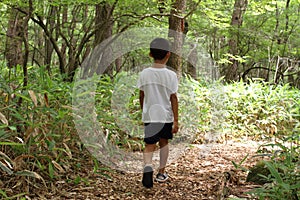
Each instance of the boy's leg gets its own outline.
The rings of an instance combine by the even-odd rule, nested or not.
[[[159,173],[163,174],[165,171],[165,169],[167,162],[169,154],[169,150],[168,139],[161,138],[159,141],[160,151],[160,162]]]
[[[145,186],[143,187],[149,188],[153,187],[153,176],[152,159],[153,153],[155,149],[156,145],[157,144],[147,144],[147,142],[145,147],[144,154],[144,161],[145,165],[143,173],[142,184]]]
[[[147,165],[152,165],[152,159],[154,150],[155,152],[156,144],[147,144],[145,145],[144,154],[144,164]]]

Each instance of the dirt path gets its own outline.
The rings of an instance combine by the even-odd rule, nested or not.
[[[79,184],[68,184],[64,182],[57,182],[54,186],[55,190],[48,194],[46,198],[57,199],[190,199],[225,199],[228,197],[237,197],[247,199],[251,196],[244,193],[254,188],[255,186],[245,182],[246,173],[239,171],[235,171],[231,161],[240,162],[249,153],[249,158],[244,162],[243,166],[252,166],[255,162],[251,157],[255,152],[257,148],[257,144],[249,141],[244,143],[231,141],[226,144],[215,144],[211,146],[210,151],[203,151],[203,146],[199,145],[193,145],[175,162],[169,165],[167,168],[170,178],[167,183],[155,183],[153,189],[145,189],[141,184],[141,174],[128,174],[112,171],[105,172],[111,177],[97,176],[88,170],[77,175],[84,177],[84,173],[89,174],[87,181],[82,180]]]

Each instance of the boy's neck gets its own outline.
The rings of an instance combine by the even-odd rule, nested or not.
[[[155,60],[152,66],[154,68],[165,68],[166,66],[166,61],[164,60]]]
[[[152,66],[152,68],[165,68],[166,66],[167,65],[163,64],[154,63]]]

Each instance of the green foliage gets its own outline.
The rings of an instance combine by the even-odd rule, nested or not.
[[[114,86],[113,81],[113,79],[107,75],[102,76],[104,77],[100,77],[96,84],[97,84],[95,99],[95,106],[97,114],[97,118],[100,123],[101,123],[101,127],[103,130],[107,135],[107,139],[114,142],[114,143],[119,144],[121,143],[122,138],[120,138],[118,133],[122,130],[118,127],[113,115],[111,107],[111,100]]]
[[[0,1],[1,19],[0,49],[1,53],[0,73],[0,175],[6,180],[12,177],[25,178],[27,182],[34,179],[44,184],[48,178],[52,181],[62,178],[71,167],[80,168],[78,160],[72,165],[74,151],[83,151],[78,141],[71,114],[71,83],[66,83],[58,72],[58,58],[54,50],[50,77],[46,72],[46,68],[38,66],[44,63],[44,41],[49,39],[42,28],[31,20],[39,15],[46,24],[46,29],[52,33],[57,45],[61,49],[66,66],[74,66],[67,61],[76,56],[75,63],[80,63],[92,45],[91,34],[94,30],[95,4],[102,3],[114,4],[113,0],[102,1],[80,0],[73,1],[63,0],[55,0],[47,2],[33,1],[33,12],[28,25],[29,61],[34,66],[28,66],[29,79],[28,86],[23,87],[23,72],[20,65],[10,69],[6,68],[5,58],[9,33],[7,33],[12,5],[27,12],[29,1]],[[257,139],[281,139],[299,143],[300,122],[300,94],[298,90],[286,85],[272,85],[262,82],[238,82],[223,86],[210,84],[185,77],[181,80],[179,92],[180,108],[180,126],[191,129],[198,142],[202,142],[205,134],[223,134],[231,138],[250,137]],[[219,64],[226,65],[231,62],[228,58],[238,60],[240,65],[239,73],[255,64],[274,69],[277,56],[286,57],[290,60],[299,60],[299,1],[271,1],[267,0],[257,1],[249,1],[243,19],[243,25],[237,28],[230,26],[234,0],[202,1],[194,0],[187,2],[189,29],[188,35],[198,40]],[[95,106],[98,120],[109,141],[123,148],[140,151],[143,147],[143,143],[135,127],[140,126],[141,114],[138,101],[138,91],[129,87],[128,102],[124,107],[128,112],[123,119],[133,125],[130,130],[124,130],[116,121],[111,105],[114,90],[122,86],[116,84],[120,79],[129,74],[121,73],[113,77],[103,75],[97,83]],[[276,143],[271,145],[280,147],[282,152],[270,161],[265,163],[271,173],[269,179],[273,183],[255,191],[262,198],[272,198],[277,195],[283,198],[289,195],[288,190],[294,191],[299,187],[297,174],[300,169],[296,167],[299,148],[293,147],[287,148],[283,145]],[[142,5],[138,0],[131,1],[118,1],[112,15],[114,23],[113,33],[117,33],[124,29],[132,27],[168,27],[168,16],[158,16],[158,0],[145,1]],[[123,65],[130,71],[131,67],[148,61],[144,55],[149,52],[133,51],[125,55]],[[230,55],[228,41],[234,33],[238,36],[238,55]],[[18,198],[24,196],[22,192],[18,195],[11,196],[7,191],[0,189],[0,196],[4,198]],[[166,9],[163,14],[169,14],[173,1],[167,0],[165,4]],[[99,164],[94,162],[95,168],[94,172],[106,176]],[[85,180],[79,176],[70,181],[77,184]],[[51,6],[54,6],[57,13],[50,17]],[[71,53],[80,50],[79,45],[83,45],[83,51],[77,55]],[[241,167],[244,160],[239,163],[234,163],[236,168]],[[91,37],[83,39],[87,34]],[[68,19],[65,24],[63,17]],[[286,2],[291,2],[288,8]],[[199,2],[198,7],[193,7]],[[51,22],[55,23],[53,28]]]
[[[251,193],[259,197],[259,199],[272,199],[277,200],[286,199],[293,200],[299,199],[300,195],[300,172],[299,174],[300,158],[299,134],[295,134],[296,137],[286,137],[283,141],[276,143],[271,143],[263,146],[270,146],[277,150],[273,153],[270,161],[262,161],[269,171],[269,175],[265,176],[261,175],[260,176],[270,183],[263,185],[263,187],[253,190]]]
[[[235,1],[217,0],[219,1],[201,1],[197,8],[187,19],[189,23],[189,29],[188,36],[195,37],[205,48],[209,52],[211,52],[211,56],[222,68],[228,66],[233,59],[241,61],[237,70],[240,75],[248,69],[254,67],[260,67],[264,66],[275,71],[278,56],[287,58],[295,61],[295,73],[299,70],[296,63],[299,61],[299,51],[300,41],[298,36],[299,28],[299,1],[286,1],[282,0],[276,1],[263,0],[261,1],[249,0],[245,12],[242,17],[242,25],[237,27],[231,25],[232,16]],[[252,77],[272,77],[273,73],[267,74],[268,70],[254,70],[255,74],[251,74]],[[236,55],[231,55],[229,41],[233,36],[237,45],[237,51]],[[283,72],[289,67],[284,64],[282,70]]]
[[[247,83],[241,82],[237,82],[223,86],[216,84],[206,84],[186,78],[182,80],[179,90],[180,104],[180,114],[181,124],[184,126],[188,124],[192,125],[200,133],[206,132],[217,135],[224,135],[230,138],[235,138],[250,137],[254,139],[281,138],[292,135],[295,131],[299,131],[299,127],[300,113],[299,90],[291,88],[289,85],[279,85],[275,86],[262,82],[251,82]],[[197,140],[203,140],[203,134],[198,134]]]
[[[233,161],[232,162],[233,166],[234,164],[235,169],[241,169],[245,172],[246,172],[249,170],[242,166],[242,165],[246,160],[248,158],[249,154],[248,154],[238,163],[237,163]]]
[[[251,83],[237,82],[229,85],[219,86],[203,83],[203,84],[188,77],[181,78],[178,94],[180,105],[179,109],[181,126],[187,128],[193,128],[194,132],[198,138],[197,140],[202,140],[205,132],[218,132],[230,138],[250,137],[254,139],[280,138],[291,135],[294,131],[299,130],[300,111],[299,110],[299,91],[286,85],[278,85],[276,86],[261,82],[249,82]],[[128,81],[133,78],[126,79],[127,74],[123,73],[118,75],[114,80],[107,76],[103,76],[99,81],[96,96],[96,107],[99,121],[100,121],[105,132],[109,134],[107,139],[111,139],[117,144],[123,145],[128,142],[130,132],[134,130],[134,127],[129,130],[124,130],[124,127],[120,127],[115,119],[116,115],[112,111],[112,107],[119,102],[111,102],[112,95],[114,90],[121,90],[116,95],[124,95],[118,99],[124,100],[119,104],[125,103],[123,101],[128,101],[124,107],[117,108],[127,112],[123,114],[122,121],[126,124],[130,123],[134,126],[140,126],[141,115],[138,98],[138,92],[135,88],[135,82],[125,83],[122,77]],[[117,113],[119,118],[121,114]]]
[[[22,193],[12,196],[8,196],[5,191],[4,191],[0,189],[0,197],[3,199],[7,200],[12,199],[16,199],[20,198],[21,200],[25,199],[23,200],[27,199],[25,197],[21,197],[26,195],[26,193]]]
[[[97,111],[97,118],[101,124],[103,132],[107,134],[107,139],[121,147],[126,147],[135,150],[141,150],[143,147],[143,134],[138,127],[142,126],[141,117],[141,111],[139,101],[139,91],[136,87],[137,79],[137,74],[124,73],[118,74],[113,80],[108,76],[102,76],[97,83],[95,107]],[[179,111],[181,128],[183,128],[196,134],[189,134],[189,137],[195,137],[195,135],[200,135],[209,127],[209,120],[210,100],[211,96],[208,89],[189,77],[181,78],[178,94],[178,97],[180,102]],[[180,134],[176,134],[177,137]]]
[[[299,188],[299,145],[299,122],[300,118],[299,107],[299,91],[287,85],[279,85],[275,86],[262,82],[238,82],[228,85],[216,86],[199,81],[196,81],[188,77],[181,78],[179,90],[180,120],[181,126],[186,127],[191,126],[197,137],[196,141],[203,142],[204,132],[208,132],[219,131],[233,139],[246,136],[250,138],[259,140],[264,139],[272,139],[283,141],[283,143],[289,142],[290,146],[286,146],[280,143],[268,144],[264,146],[280,147],[279,154],[275,153],[279,150],[273,151],[271,161],[263,161],[268,171],[264,176],[259,174],[270,183],[252,193],[260,198],[292,199],[298,193],[294,192]],[[106,112],[101,112],[101,116],[100,121],[106,129],[106,133],[110,133],[109,138],[112,141],[121,146],[134,149],[130,144],[131,139],[121,127],[114,123],[114,116],[110,109],[111,103],[110,99],[116,86],[122,77],[129,76],[125,72],[113,80],[106,76],[100,80],[106,83],[101,83],[98,88],[97,104],[98,109],[105,109]],[[138,98],[138,93],[134,89],[126,108],[129,114],[125,116],[135,124],[138,125],[140,120]],[[237,169],[241,169],[245,172],[249,170],[241,165],[247,159],[248,155],[238,163],[232,162]],[[223,125],[219,126],[212,124],[218,112],[222,119],[218,122]],[[132,91],[123,85],[124,88],[123,93]],[[139,144],[143,143],[140,139]]]
[[[209,88],[204,82],[202,83],[195,80],[187,76],[188,77],[182,77],[179,84],[178,96],[179,104],[179,120],[180,126],[188,129],[194,133],[194,137],[201,136],[203,132],[208,130],[210,121],[211,97],[210,93]]]
[[[29,180],[33,178],[38,180],[42,185],[46,186],[46,178],[57,179],[65,173],[65,169],[69,167],[66,161],[71,159],[72,157],[68,142],[73,130],[72,118],[71,117],[70,97],[69,93],[71,85],[62,81],[58,76],[49,77],[44,68],[37,70],[29,67],[29,76],[35,77],[30,79],[30,84],[26,87],[22,87],[20,83],[19,76],[13,77],[12,72],[10,76],[8,71],[5,67],[0,77],[1,90],[0,88],[0,110],[1,114],[0,127],[0,144],[2,151],[0,154],[0,174],[6,179],[12,176],[19,177],[24,177]],[[15,74],[19,73],[16,70]]]
[[[29,67],[30,83],[25,89],[21,85],[17,75],[15,79],[8,76],[8,71],[4,70],[1,76],[0,142],[2,149],[0,153],[0,173],[6,176],[21,176],[30,179],[34,178],[40,181],[42,185],[47,185],[47,180],[56,180],[62,178],[71,166],[74,151],[78,148],[73,124],[71,114],[71,90],[72,84],[63,82],[60,76],[54,74],[50,79],[44,69],[37,70]],[[197,81],[187,77],[182,77],[178,93],[180,109],[180,126],[192,129],[197,142],[204,142],[206,133],[223,133],[232,138],[239,138],[246,135],[255,139],[268,138],[273,138],[291,142],[298,141],[300,122],[299,90],[292,88],[288,85],[272,85],[262,82],[238,82],[226,85],[208,83],[201,80]],[[98,78],[95,94],[95,107],[97,114],[97,118],[108,140],[119,147],[141,151],[143,147],[142,139],[133,138],[132,134],[118,125],[112,104],[113,95],[118,90],[125,95],[120,97],[125,103],[124,108],[127,112],[124,119],[133,124],[132,129],[141,125],[141,113],[138,98],[138,91],[135,87],[136,75],[123,72],[112,77],[105,75]],[[268,145],[280,147],[281,153],[266,165],[271,173],[268,179],[272,181],[272,187],[262,188],[256,191],[257,195],[265,196],[276,192],[282,195],[286,195],[288,189],[293,190],[298,188],[297,166],[299,161],[294,159],[299,157],[299,147],[294,145],[288,147],[277,143]],[[108,169],[104,168],[95,160],[94,165],[94,172],[109,179]],[[86,180],[81,177],[75,177],[70,181],[76,185]],[[239,163],[234,163],[236,168],[240,168],[246,158]],[[15,161],[26,164],[16,169]],[[75,169],[81,168],[76,159]],[[2,190],[2,196],[8,195]],[[22,105],[18,104],[21,97]],[[15,73],[19,73],[18,69]]]
[[[289,85],[276,85],[278,86],[271,85],[261,82],[252,82],[248,84],[241,82],[237,82],[224,87],[225,97],[223,101],[224,106],[222,112],[224,112],[226,116],[226,121],[225,131],[229,131],[229,135],[236,136],[243,135],[250,136],[254,136],[259,138],[264,137],[281,137],[293,133],[299,122],[300,117],[299,108],[299,91],[296,89],[290,88]]]

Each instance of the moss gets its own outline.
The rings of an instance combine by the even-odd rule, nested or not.
[[[246,181],[247,182],[252,182],[254,183],[263,185],[263,184],[271,182],[271,181],[266,178],[265,177],[268,177],[270,175],[270,171],[269,170],[263,161],[258,161],[256,165],[249,169],[250,170],[247,176]],[[263,175],[264,177],[263,177],[259,175]]]

